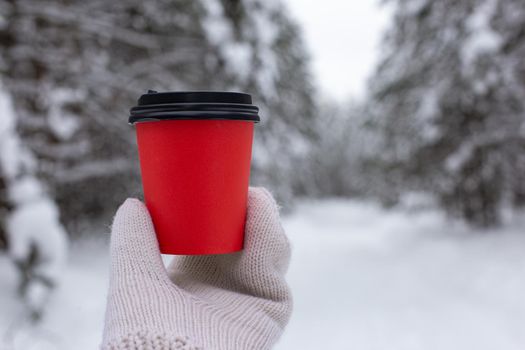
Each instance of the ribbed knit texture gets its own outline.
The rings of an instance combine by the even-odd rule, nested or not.
[[[127,334],[122,336],[117,339],[111,340],[103,346],[103,349],[114,350],[145,349],[168,349],[191,350],[198,350],[202,348],[191,345],[189,339],[186,337],[174,337],[170,335],[161,333],[153,333],[145,331]]]
[[[129,199],[118,209],[112,229],[110,282],[102,347],[103,350],[124,349],[164,350],[179,349],[270,349],[280,336],[290,316],[292,307],[291,294],[284,278],[289,263],[290,251],[289,244],[281,225],[277,206],[269,192],[261,188],[250,188],[245,235],[245,246],[243,251],[231,254],[175,257],[167,270],[162,262],[152,222],[146,207],[139,200]]]

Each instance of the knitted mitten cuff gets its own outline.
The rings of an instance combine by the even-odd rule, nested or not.
[[[152,334],[146,331],[137,331],[139,332],[130,333],[117,339],[111,339],[108,343],[101,347],[101,350],[134,350],[138,349],[149,350],[202,350],[202,348],[193,344],[188,337],[176,336],[172,336],[164,334]]]

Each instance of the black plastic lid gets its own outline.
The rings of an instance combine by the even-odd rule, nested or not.
[[[257,122],[261,121],[258,115],[258,107],[252,104],[252,100],[251,95],[245,93],[233,92],[206,91],[180,92],[160,92],[149,90],[148,93],[141,96],[138,101],[138,105],[130,109],[129,123],[133,123],[147,121],[154,121],[176,119],[220,119],[243,120]]]

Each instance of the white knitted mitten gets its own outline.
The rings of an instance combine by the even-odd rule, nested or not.
[[[250,188],[248,203],[244,250],[237,253],[219,255],[179,256],[174,257],[167,271],[162,262],[152,222],[145,206],[137,199],[128,199],[119,209],[113,223],[111,242],[111,272],[102,349],[166,349],[269,349],[277,340],[283,331],[291,313],[291,294],[284,278],[288,265],[290,254],[289,244],[281,225],[277,206],[269,192],[261,188]]]

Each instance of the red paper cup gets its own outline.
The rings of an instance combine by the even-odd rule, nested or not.
[[[251,96],[247,94],[224,92],[173,92],[161,93],[151,92],[140,97],[138,106],[131,109],[130,122],[135,124],[136,129],[143,186],[145,201],[153,220],[161,253],[190,255],[230,253],[241,250],[243,245],[254,123],[259,121],[258,108],[251,104]]]

